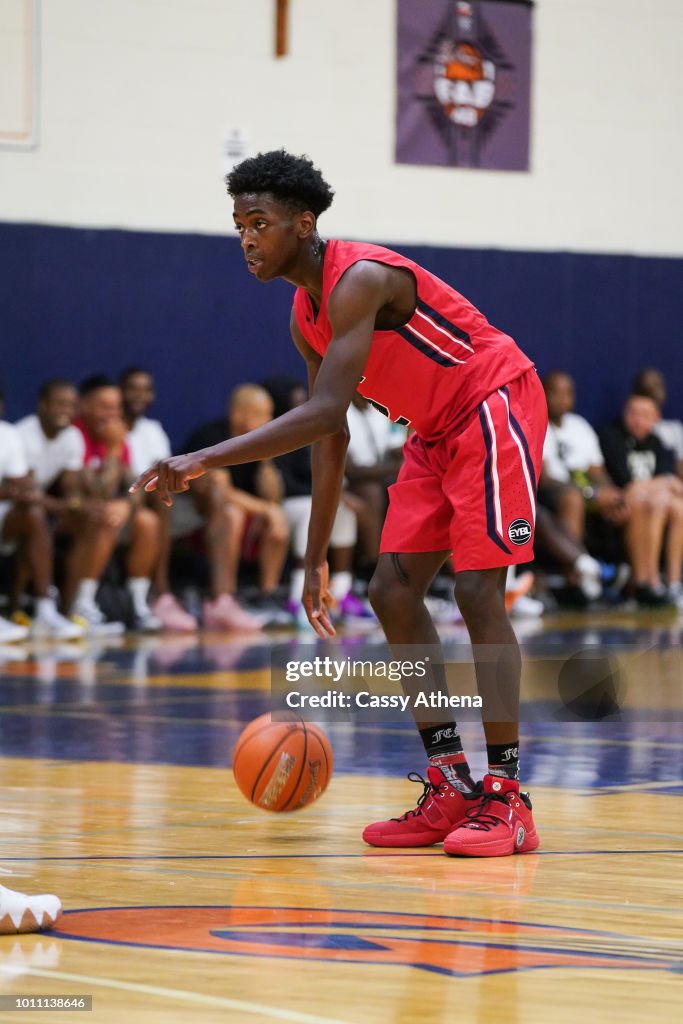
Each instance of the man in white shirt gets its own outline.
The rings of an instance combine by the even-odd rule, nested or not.
[[[37,637],[70,640],[82,636],[84,630],[60,614],[57,607],[53,585],[54,558],[52,537],[47,518],[49,501],[25,449],[22,430],[7,423],[0,424],[0,542],[8,552],[16,550],[18,557],[18,584],[31,578],[35,593],[35,616],[31,625],[31,634]],[[67,382],[59,382],[63,407],[56,417],[49,418],[51,438],[45,439],[54,441],[62,428],[67,426],[75,408],[75,392]],[[50,455],[44,457],[40,466],[41,476],[54,480],[59,473],[53,475],[49,465],[59,465],[58,448],[52,448]],[[35,424],[31,424],[26,435],[33,435],[32,454],[36,451]],[[11,639],[7,624],[0,624],[0,638]],[[16,585],[10,599],[16,604],[20,587]],[[41,393],[40,407],[46,408],[46,400]],[[70,456],[72,466],[77,463],[73,450]],[[40,418],[36,417],[40,431]]]
[[[16,497],[28,470],[19,434],[12,425],[4,421],[0,421],[0,555],[12,555],[17,545],[11,534],[11,518],[9,520],[10,531],[7,530],[8,519],[11,515]],[[0,643],[14,642],[24,639],[28,636],[28,629],[22,626],[16,625],[4,617],[0,617]]]
[[[15,424],[21,438],[29,469],[37,486],[46,492],[67,481],[65,501],[72,493],[79,493],[78,476],[84,465],[84,445],[81,433],[72,425],[77,403],[77,393],[74,385],[59,377],[46,382],[40,390],[36,413],[26,416]],[[62,505],[56,495],[50,511],[61,512]],[[65,482],[64,474],[69,476]]]
[[[557,371],[547,374],[543,381],[548,405],[549,423],[544,446],[542,471],[539,483],[539,503],[554,515],[541,514],[539,526],[543,541],[565,568],[569,581],[578,583],[587,598],[596,599],[601,593],[600,564],[588,554],[584,541],[587,509],[595,511],[605,519],[619,526],[624,524],[628,515],[622,491],[614,485],[607,475],[598,437],[586,419],[574,412],[575,398],[574,382],[567,373]]]
[[[124,419],[128,428],[126,440],[130,454],[131,466],[134,475],[139,475],[148,466],[171,455],[171,447],[169,438],[159,421],[148,418],[145,414],[155,400],[154,378],[147,370],[137,367],[128,367],[121,375],[119,381],[122,395]],[[187,612],[170,589],[169,568],[171,549],[171,510],[153,493],[144,497],[159,518],[159,556],[154,578],[155,597],[149,608],[166,630],[176,632],[192,632],[198,629],[197,620]]]

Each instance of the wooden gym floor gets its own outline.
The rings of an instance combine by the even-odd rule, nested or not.
[[[573,1024],[578,1020],[640,1024],[683,1020],[683,728],[679,621],[674,617],[601,617],[558,617],[520,631],[527,661],[524,690],[523,781],[531,792],[541,843],[538,853],[488,861],[449,859],[438,848],[389,852],[365,847],[359,836],[364,823],[413,807],[420,790],[401,777],[424,766],[419,741],[406,723],[333,723],[327,728],[337,757],[335,776],[319,803],[296,815],[269,815],[250,806],[236,790],[229,768],[231,750],[242,726],[269,707],[269,642],[236,643],[224,637],[127,639],[120,644],[0,649],[1,880],[13,889],[57,892],[66,911],[53,933],[0,938],[0,995],[93,995],[93,1013],[59,1012],[59,1022],[290,1022],[294,1024]],[[637,649],[646,659],[621,711],[598,723],[545,712],[537,687],[540,644],[571,652],[588,643]],[[461,729],[477,773],[483,772],[481,730],[469,721]],[[462,652],[466,638],[456,627],[444,639]],[[52,1012],[24,1011],[19,1020],[47,1021]],[[278,635],[296,651],[297,637]]]

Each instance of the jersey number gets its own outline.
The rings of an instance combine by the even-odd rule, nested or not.
[[[401,426],[408,427],[410,426],[410,420],[404,416],[393,416],[388,407],[364,395],[364,396],[369,403],[382,414],[392,421]],[[359,383],[363,383],[366,378],[361,376]]]

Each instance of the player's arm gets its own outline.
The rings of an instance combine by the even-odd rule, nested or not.
[[[305,574],[302,601],[312,627],[322,637],[336,634],[327,610],[329,598],[327,590],[327,551],[341,492],[349,437],[346,419],[336,432],[326,435],[313,443],[311,454],[312,482],[312,501],[304,566]],[[307,343],[300,331],[292,308],[290,328],[293,341],[306,363],[308,379],[309,396],[314,394],[322,359]]]
[[[137,492],[143,486],[148,490],[156,489],[167,504],[171,504],[170,493],[188,490],[189,482],[211,469],[274,457],[308,445],[329,434],[334,434],[342,429],[351,397],[362,374],[369,354],[376,314],[389,298],[386,269],[378,264],[362,263],[350,268],[335,289],[327,307],[334,336],[318,371],[314,393],[305,403],[257,429],[198,452],[162,460],[139,476],[132,489]]]

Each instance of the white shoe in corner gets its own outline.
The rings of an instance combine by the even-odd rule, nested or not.
[[[36,932],[49,928],[55,924],[62,912],[62,906],[58,897],[50,894],[45,894],[30,896],[14,891],[0,885],[0,934],[12,934]]]
[[[96,637],[119,636],[125,632],[125,626],[123,622],[107,621],[105,616],[99,607],[93,602],[77,602],[72,609],[71,619],[78,625],[83,627],[85,636]]]
[[[12,643],[21,641],[25,639],[29,636],[29,630],[27,627],[18,625],[0,616],[0,643]]]
[[[85,632],[85,628],[61,615],[55,606],[51,604],[45,604],[38,612],[34,618],[30,628],[31,637],[37,639],[71,640],[83,638]]]

